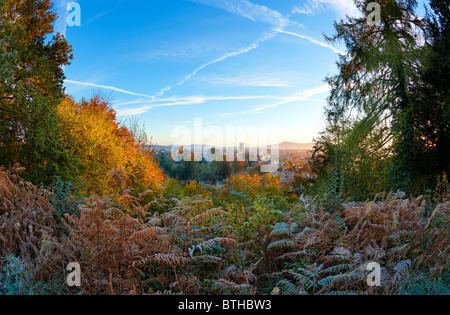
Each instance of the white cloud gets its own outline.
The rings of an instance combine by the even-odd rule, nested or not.
[[[284,17],[278,12],[271,9],[265,6],[254,4],[246,0],[190,0],[198,3],[213,6],[250,19],[255,21],[267,23],[273,26],[272,31],[248,46],[225,54],[196,68],[176,84],[172,86],[168,86],[162,89],[155,95],[147,95],[133,92],[111,86],[101,85],[92,83],[69,80],[64,81],[69,84],[73,84],[110,90],[131,95],[138,96],[151,99],[145,102],[141,99],[114,104],[116,106],[135,105],[140,103],[139,107],[131,109],[122,109],[118,110],[118,114],[123,116],[132,115],[138,115],[146,112],[156,107],[189,105],[200,104],[209,101],[232,100],[257,99],[276,99],[280,101],[278,103],[252,110],[252,112],[259,111],[264,109],[278,106],[298,100],[303,100],[298,97],[281,97],[261,96],[239,97],[206,97],[200,96],[180,98],[174,97],[165,99],[161,98],[165,93],[184,84],[204,69],[210,66],[232,57],[247,53],[259,47],[261,43],[270,39],[281,33],[299,38],[304,39],[316,45],[330,49],[337,53],[344,55],[345,54],[332,46],[304,35],[285,30],[284,27],[290,22],[288,18]],[[265,77],[261,77],[248,80],[240,78],[222,78],[221,84],[235,84],[243,86],[276,86],[283,87],[288,86],[286,83]],[[328,0],[311,0],[310,3],[333,2]],[[337,2],[343,1],[348,2],[345,0],[337,0]]]
[[[88,87],[92,87],[102,89],[110,90],[118,92],[135,96],[139,96],[153,99],[156,97],[152,96],[143,94],[136,93],[118,88],[117,87],[102,85],[86,82],[82,82],[70,80],[65,80],[66,85],[67,84],[72,84],[84,86]]]
[[[265,22],[271,24],[275,33],[272,33],[269,38],[273,37],[280,33],[283,33],[307,40],[314,44],[330,49],[337,53],[345,55],[345,53],[341,52],[332,46],[323,42],[311,38],[307,36],[292,32],[285,31],[285,28],[290,24],[297,24],[286,17],[285,17],[278,12],[267,7],[252,3],[247,0],[189,0],[194,2],[219,8],[234,14],[240,15],[255,21]],[[309,0],[310,6],[305,9],[296,8],[297,11],[308,10],[304,12],[313,12],[311,6],[316,9],[322,5],[325,4],[331,5],[332,7],[349,13],[353,5],[353,0]],[[246,51],[244,50],[242,53],[252,50],[258,46],[258,45]]]
[[[287,97],[284,101],[268,105],[265,105],[254,109],[254,112],[257,112],[272,108],[278,107],[278,106],[290,103],[297,101],[303,101],[307,100],[311,97],[325,93],[330,91],[330,88],[328,84],[317,87],[303,91],[297,95],[295,95],[291,97]]]
[[[275,77],[270,77],[266,75],[262,74],[249,74],[231,77],[219,76],[209,76],[200,80],[209,84],[222,85],[226,85],[244,87],[289,87],[292,85],[288,81]]]
[[[152,109],[160,107],[180,106],[191,105],[199,105],[207,102],[216,101],[235,101],[263,99],[283,99],[283,97],[264,95],[236,96],[197,96],[193,96],[181,97],[172,97],[157,99],[155,101],[147,102],[143,102],[140,107],[132,108],[117,109],[117,116],[131,116],[140,115],[145,113]],[[136,104],[139,100],[127,102],[131,104]],[[118,106],[121,104],[114,104],[114,106]]]
[[[140,98],[135,100],[129,101],[114,101],[114,106],[125,106],[130,105],[141,104],[147,101],[142,98]]]
[[[174,88],[182,85],[193,77],[199,72],[207,67],[225,60],[232,57],[247,53],[259,47],[260,43],[268,40],[274,37],[277,34],[273,32],[267,34],[257,41],[253,43],[247,47],[228,53],[222,56],[200,66],[193,71],[187,75],[179,82],[176,85],[163,88],[157,95],[159,97]]]
[[[221,118],[217,120],[228,118],[261,112],[265,110],[277,107],[298,101],[304,101],[311,100],[310,98],[330,91],[330,88],[328,84],[320,86],[314,88],[303,91],[296,95],[285,97],[280,98],[279,97],[280,101],[270,104],[257,107],[250,110],[234,113],[224,113],[217,115]]]
[[[131,108],[117,109],[117,116],[124,116],[139,115],[149,111],[149,110],[160,107],[180,106],[191,105],[197,105],[212,101],[256,100],[257,99],[284,99],[284,97],[266,95],[234,96],[204,96],[198,95],[200,96],[174,97],[162,98],[147,102],[141,102],[140,106],[135,108]],[[138,104],[141,99],[138,100],[127,102],[129,104]],[[114,106],[120,106],[125,103],[115,103]]]
[[[116,110],[117,116],[134,116],[143,114],[154,108],[161,107],[173,106],[194,105],[204,103],[204,100],[200,99],[187,99],[183,101],[182,101],[163,103],[157,104],[149,103],[149,105],[145,105],[137,108],[127,109],[120,109]]]
[[[90,83],[67,80],[64,82],[71,84],[77,84],[115,91],[126,94],[148,98],[151,99],[147,101],[142,98],[125,102],[121,101],[112,104],[116,107],[130,105],[139,105],[138,107],[130,108],[121,108],[116,110],[118,116],[135,116],[143,114],[154,108],[176,106],[197,105],[212,101],[260,100],[277,100],[278,102],[268,105],[263,106],[244,112],[233,114],[225,114],[221,115],[229,117],[262,111],[271,108],[296,101],[301,101],[306,100],[311,97],[325,92],[329,90],[328,85],[318,87],[318,88],[307,90],[298,95],[285,97],[281,96],[263,95],[237,96],[204,96],[200,95],[196,96],[176,97],[158,98],[154,96],[136,93],[114,87]]]
[[[308,6],[301,6],[303,7],[294,6],[294,7],[291,12],[292,15],[297,14],[313,14],[314,12],[314,10]]]
[[[300,38],[305,39],[314,44],[330,49],[339,54],[346,55],[332,46],[304,35],[292,32],[285,31],[284,29],[289,23],[294,24],[301,25],[297,23],[290,21],[287,17],[283,17],[280,13],[265,6],[252,3],[247,0],[188,0],[203,5],[211,6],[228,11],[228,12],[242,16],[255,21],[267,23],[273,26],[272,32],[266,34],[260,39],[246,47],[226,54],[200,66],[195,69],[176,84],[172,86],[167,86],[161,89],[155,96],[160,97],[174,88],[181,86],[201,71],[207,67],[225,60],[232,57],[247,53],[259,47],[260,43],[268,40],[276,36],[277,34],[282,33]],[[311,0],[314,1],[328,1],[326,0]],[[348,1],[346,0],[336,0],[339,1]]]
[[[346,53],[339,50],[333,46],[323,42],[316,40],[312,38],[311,37],[296,33],[287,31],[281,29],[280,28],[279,33],[281,33],[293,36],[303,39],[304,39],[316,45],[317,45],[330,49],[336,53],[340,54],[341,55],[346,56]]]
[[[312,14],[321,12],[330,9],[336,12],[342,17],[346,16],[344,15],[357,16],[359,13],[359,11],[355,5],[353,0],[307,0],[305,4],[301,6],[295,6],[291,13],[292,14]]]
[[[282,27],[286,26],[290,21],[278,12],[267,7],[262,5],[252,3],[246,0],[190,0],[193,2],[222,9],[234,14],[241,16],[256,22],[260,22],[273,25],[273,26]]]
[[[277,96],[263,95],[235,96],[206,96],[198,95],[198,96],[176,97],[170,97],[156,100],[155,103],[162,102],[168,102],[191,101],[196,101],[200,102],[215,101],[238,100],[249,100],[269,98],[273,99],[282,98],[282,97]]]

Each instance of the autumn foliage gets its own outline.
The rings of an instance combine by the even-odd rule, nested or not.
[[[114,110],[109,103],[97,96],[88,101],[82,100],[79,104],[70,98],[64,99],[58,107],[58,113],[62,123],[63,145],[69,150],[70,154],[77,157],[74,178],[79,183],[85,183],[82,189],[87,194],[93,193],[106,194],[133,187],[137,189],[145,190],[150,189],[157,191],[163,175],[157,164],[147,143],[135,136],[129,128],[119,124]]]
[[[447,180],[449,139],[448,86],[449,0],[430,0],[436,15],[428,28],[434,42],[418,47],[412,29],[398,29],[405,22],[412,23],[415,1],[409,0],[408,10],[403,12],[396,0],[382,0],[390,6],[377,33],[355,19],[336,24],[337,34],[332,40],[343,39],[354,56],[338,63],[342,74],[328,80],[333,89],[327,111],[330,127],[316,146],[312,165],[320,178],[315,183],[300,179],[301,191],[271,174],[262,175],[243,170],[245,165],[234,165],[234,176],[227,162],[213,163],[215,180],[183,182],[195,174],[193,165],[185,160],[182,167],[172,169],[178,179],[165,177],[141,127],[118,120],[111,104],[99,96],[79,102],[64,94],[64,67],[72,60],[70,44],[58,34],[50,39],[56,17],[50,0],[0,0],[0,62],[2,66],[0,82],[0,295],[29,294],[204,294],[229,295],[236,294],[311,295],[450,294],[450,187]],[[79,264],[82,273],[81,286],[69,286],[67,265],[74,262]],[[342,113],[352,109],[363,109],[367,116],[361,121],[342,121]],[[371,263],[380,266],[379,286],[369,286],[368,275]],[[202,162],[199,174],[209,180],[208,164]],[[396,187],[408,189],[392,193],[387,184],[394,178]],[[418,85],[409,87],[416,76],[422,78]],[[392,129],[378,123],[393,120]],[[390,96],[376,97],[385,89]],[[414,75],[419,66],[428,66]],[[375,69],[374,77],[364,77]],[[430,54],[426,59],[416,59],[422,55]],[[418,27],[426,20],[416,20]],[[387,151],[391,142],[395,150]],[[385,178],[389,169],[392,179]],[[419,191],[414,197],[408,193]]]
[[[0,295],[4,285],[6,293],[33,294],[67,293],[72,294],[264,294],[448,294],[449,257],[450,253],[449,222],[450,207],[447,194],[429,215],[425,215],[427,203],[422,197],[409,200],[403,198],[402,194],[381,194],[373,201],[362,203],[342,203],[342,209],[333,214],[322,208],[315,200],[303,199],[290,204],[292,209],[284,211],[273,209],[273,199],[242,200],[239,209],[237,201],[227,207],[217,205],[224,201],[219,188],[214,188],[209,198],[198,195],[181,199],[159,197],[143,203],[146,192],[134,197],[126,190],[120,193],[121,198],[91,196],[78,203],[79,213],[68,213],[58,222],[58,210],[53,201],[57,192],[38,188],[20,177],[21,168],[18,164],[11,170],[0,170],[0,255],[5,258],[0,261],[0,266],[5,273],[0,273]],[[79,262],[83,273],[81,288],[69,288],[65,282],[67,264],[74,261]],[[374,261],[381,266],[382,286],[370,287],[367,282],[367,265]],[[165,212],[157,212],[155,208],[166,208]],[[66,196],[66,202],[70,202],[71,196]]]

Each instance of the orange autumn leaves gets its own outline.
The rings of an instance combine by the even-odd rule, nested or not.
[[[109,194],[126,189],[134,188],[138,193],[149,189],[157,192],[164,176],[145,141],[129,128],[121,125],[117,120],[116,113],[109,103],[97,96],[88,101],[84,100],[78,103],[71,98],[65,98],[58,107],[58,112],[61,122],[63,144],[75,158],[77,173],[75,177],[78,182],[82,184],[82,192],[88,194]]]

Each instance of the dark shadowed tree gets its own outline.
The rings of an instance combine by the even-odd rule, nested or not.
[[[421,179],[416,184],[416,190],[422,190],[436,187],[436,178],[444,173],[450,174],[450,54],[450,0],[432,0],[430,4],[431,10],[427,18],[427,44],[424,48],[426,55],[420,74],[420,80],[412,94],[414,99],[413,119],[414,123],[414,135],[417,145],[417,152],[415,166],[419,173]]]

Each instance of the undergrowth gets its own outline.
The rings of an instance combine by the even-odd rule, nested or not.
[[[306,197],[293,198],[283,186],[273,178],[263,180],[250,177],[232,177],[224,188],[204,187],[197,183],[181,184],[169,182],[169,190],[154,198],[151,190],[138,194],[128,189],[117,195],[83,197],[75,196],[69,184],[57,181],[47,189],[37,187],[21,179],[19,164],[8,170],[0,169],[0,290],[0,294],[282,294],[308,295],[375,294],[449,294],[449,219],[450,201],[442,193],[430,212],[426,196],[407,199],[401,194],[379,194],[375,200],[357,203],[341,203],[330,211],[319,200]],[[68,288],[66,266],[71,262],[79,262],[82,273],[81,287]],[[381,287],[369,287],[367,264],[376,262],[381,266]]]

